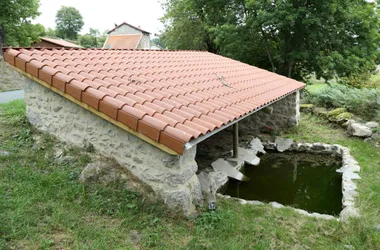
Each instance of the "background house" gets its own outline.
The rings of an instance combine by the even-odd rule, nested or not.
[[[55,39],[51,38],[41,37],[39,42],[33,45],[33,47],[44,47],[59,48],[63,47],[68,48],[84,48],[81,46],[76,44],[60,39]]]
[[[107,39],[104,44],[103,48],[106,49],[150,49],[150,33],[141,29],[140,27],[136,27],[127,23],[123,22],[122,24],[118,25],[113,29],[109,31]]]

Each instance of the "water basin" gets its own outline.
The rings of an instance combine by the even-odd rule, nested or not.
[[[261,156],[261,161],[259,166],[252,166],[246,165],[241,171],[251,180],[247,182],[240,182],[231,179],[223,192],[224,194],[248,200],[257,200],[265,202],[275,201],[282,204],[302,209],[311,212],[315,212],[323,214],[338,215],[342,209],[342,174],[335,172],[341,165],[341,159],[338,157],[305,153],[296,153],[288,152],[284,153],[269,153]]]

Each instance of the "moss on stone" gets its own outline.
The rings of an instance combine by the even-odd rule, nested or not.
[[[300,111],[303,112],[309,112],[313,111],[314,107],[314,105],[312,104],[300,104]]]
[[[313,113],[320,116],[327,117],[328,111],[324,108],[315,108],[313,111]]]
[[[327,117],[335,117],[342,113],[343,113],[347,112],[346,108],[339,108],[329,111],[327,115],[329,116]]]
[[[338,115],[334,118],[334,121],[340,124],[343,124],[350,120],[353,116],[353,114],[349,112],[345,112],[343,113],[342,113]]]
[[[338,120],[345,119],[343,120],[348,120],[352,118],[353,116],[353,114],[349,112],[346,112],[342,113],[336,116],[336,119]]]
[[[301,109],[306,108],[313,108],[314,106],[314,104],[300,104],[300,107]]]

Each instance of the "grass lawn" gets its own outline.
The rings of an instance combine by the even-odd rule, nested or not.
[[[380,232],[373,228],[380,223],[380,150],[358,139],[347,139],[341,129],[333,128],[320,119],[304,114],[301,126],[282,134],[300,141],[338,143],[350,148],[362,167],[361,180],[358,185],[360,194],[357,200],[362,216],[347,223],[332,221],[318,220],[300,215],[288,208],[275,209],[267,205],[259,206],[242,205],[232,201],[218,200],[216,213],[204,212],[197,219],[187,219],[165,212],[161,204],[149,204],[137,194],[124,189],[123,184],[85,186],[78,183],[77,178],[83,167],[90,161],[90,157],[79,149],[65,149],[64,154],[76,158],[73,164],[62,163],[55,160],[54,151],[60,144],[51,137],[32,130],[25,117],[25,106],[21,100],[0,105],[0,249],[239,249],[380,249]],[[35,142],[39,137],[40,143]]]

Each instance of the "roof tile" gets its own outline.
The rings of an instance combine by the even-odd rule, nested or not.
[[[120,122],[135,131],[139,132],[179,153],[183,152],[185,143],[207,133],[247,114],[253,112],[259,108],[304,87],[303,83],[223,57],[206,52],[183,51],[116,50],[70,49],[7,49],[4,54],[5,61],[36,77],[78,100]]]

